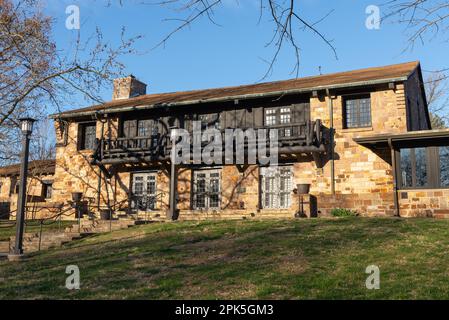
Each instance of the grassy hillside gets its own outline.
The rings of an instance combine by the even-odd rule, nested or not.
[[[27,261],[13,264],[6,261],[0,261],[0,298],[124,299],[173,299],[177,298],[198,299],[313,299],[413,298],[449,298],[449,221],[426,219],[389,219],[343,218],[306,220],[264,221],[190,222],[148,225],[92,237],[67,245],[60,249],[39,253]],[[81,276],[81,290],[71,292],[65,288],[65,267],[72,264],[79,265]],[[375,264],[380,268],[380,290],[366,290],[366,266]]]

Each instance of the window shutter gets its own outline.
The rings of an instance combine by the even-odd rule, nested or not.
[[[259,108],[253,108],[254,120],[254,126],[257,127],[263,127],[264,123],[264,109],[261,107],[257,107]]]
[[[235,117],[235,110],[230,110],[226,111],[226,128],[235,128],[235,122],[236,124]]]
[[[124,136],[128,138],[132,138],[136,136],[137,132],[137,120],[126,120],[125,122],[124,120],[123,130]]]
[[[300,103],[302,104],[298,104],[292,105],[293,122],[295,123],[299,123],[304,124],[308,121],[310,117],[309,114],[310,110],[309,105],[308,103]]]
[[[245,127],[248,128],[253,128],[254,126],[254,111],[251,109],[246,109],[245,112]]]
[[[226,129],[226,123],[227,113],[228,112],[224,111],[220,113],[219,112],[220,121],[219,119],[220,123],[220,129]]]
[[[245,116],[246,110],[244,109],[237,109],[235,113],[236,115],[236,122],[235,127],[238,128],[244,128],[246,124],[245,121]]]

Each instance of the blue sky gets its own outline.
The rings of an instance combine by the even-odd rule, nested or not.
[[[151,50],[161,39],[178,24],[171,22],[162,22],[164,18],[179,17],[175,12],[156,6],[135,5],[140,0],[127,1],[125,6],[117,6],[118,0],[106,8],[102,0],[47,0],[46,12],[57,19],[53,35],[59,48],[66,48],[75,38],[78,32],[64,28],[66,16],[65,7],[74,3],[80,7],[81,19],[81,37],[89,37],[97,26],[101,28],[107,41],[117,43],[122,26],[126,26],[128,35],[144,35],[136,46],[142,54],[125,57],[123,61],[127,67],[126,73],[131,73],[148,84],[148,93],[166,92],[255,83],[264,75],[268,67],[264,60],[270,60],[274,49],[264,47],[272,35],[273,25],[266,11],[259,25],[258,0],[228,0],[215,11],[215,20],[222,26],[216,26],[203,18],[190,27],[179,32],[163,47]],[[411,51],[404,51],[407,45],[407,35],[402,24],[382,23],[380,30],[368,30],[365,26],[366,15],[365,10],[368,5],[383,3],[387,0],[301,0],[296,4],[302,16],[310,21],[316,21],[333,9],[333,13],[316,27],[332,41],[338,52],[338,61],[330,49],[314,34],[309,31],[298,31],[297,38],[301,48],[300,76],[317,75],[320,66],[323,73],[327,73],[374,66],[391,64],[420,59],[424,71],[449,67],[447,59],[448,43],[442,38],[437,38],[423,45],[419,44]],[[281,53],[273,71],[266,81],[287,79],[294,77],[291,73],[294,62],[293,52],[288,46]],[[101,93],[104,100],[110,100],[112,87]],[[80,100],[80,106],[66,106],[67,109],[81,106],[86,103]]]

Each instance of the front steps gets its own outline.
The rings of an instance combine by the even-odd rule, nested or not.
[[[61,231],[59,232],[43,232],[41,236],[37,233],[25,233],[23,240],[23,249],[26,253],[53,248],[59,247],[68,242],[79,239],[83,236],[77,233],[68,233]],[[10,250],[12,250],[15,243],[15,236],[10,238]]]
[[[0,259],[5,258],[6,258],[9,252],[9,245],[10,245],[9,241],[0,241]]]
[[[29,253],[47,249],[56,248],[61,246],[67,243],[84,237],[89,235],[109,232],[128,228],[137,224],[132,220],[127,219],[125,220],[113,220],[109,221],[105,220],[82,220],[79,226],[77,222],[63,231],[47,232],[43,232],[40,237],[39,233],[25,233],[23,240],[23,248],[25,253]],[[15,236],[10,237],[9,250],[11,250],[15,242]]]
[[[83,235],[87,235],[91,234],[102,233],[124,229],[125,229],[136,224],[134,220],[128,219],[120,219],[116,220],[81,220],[81,224],[76,223],[71,226],[66,228],[65,231],[67,233],[79,233]]]
[[[131,214],[123,211],[119,211],[113,214],[115,215],[113,216],[120,220],[123,219],[128,219],[132,220],[136,222],[136,224],[140,224],[156,222],[167,222],[171,220],[166,218],[166,213],[162,211],[141,212],[135,213],[131,213]]]

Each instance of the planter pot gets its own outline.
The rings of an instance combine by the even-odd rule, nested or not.
[[[310,186],[312,185],[308,184],[297,184],[297,193],[301,195],[309,194],[310,190]]]

